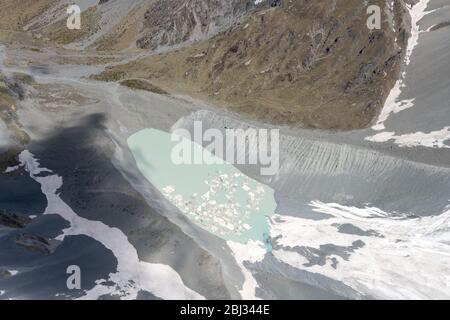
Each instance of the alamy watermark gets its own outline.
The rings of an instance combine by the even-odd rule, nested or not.
[[[70,290],[81,289],[81,268],[77,265],[71,265],[67,267],[66,272],[66,273],[70,275],[67,279],[66,284],[67,288]]]
[[[67,9],[67,13],[69,16],[66,25],[68,29],[73,30],[77,30],[81,29],[81,8],[75,4],[71,4]],[[367,13],[369,16],[367,20],[367,27],[371,30],[377,29],[381,29],[381,8],[377,5],[370,5],[367,9]]]
[[[67,9],[67,13],[69,16],[66,24],[68,29],[73,30],[77,30],[81,29],[81,8],[75,4],[71,4]],[[369,16],[367,20],[367,27],[371,30],[377,29],[381,29],[381,8],[377,5],[370,5],[367,9],[367,13]]]
[[[73,30],[77,30],[81,29],[81,10],[79,6],[77,5],[70,5],[67,9],[67,13],[69,16],[66,24],[68,29]]]
[[[380,30],[381,28],[381,8],[377,5],[370,5],[367,9],[367,13],[369,16],[367,20],[367,26],[369,30],[373,30],[375,29]]]
[[[171,159],[175,165],[186,164],[222,164],[225,162],[230,164],[247,165],[259,165],[261,175],[275,175],[279,169],[279,129],[257,129],[253,128],[243,129],[225,129],[224,131],[214,128],[203,130],[203,126],[201,121],[195,121],[193,127],[193,138],[191,132],[185,129],[177,129],[172,132],[171,140],[178,143],[173,148],[171,154]]]

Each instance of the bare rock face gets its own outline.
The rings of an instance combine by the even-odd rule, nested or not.
[[[9,213],[5,211],[0,209],[0,226],[5,226],[11,228],[22,228],[26,226],[31,220],[31,219],[26,216],[12,213]]]
[[[29,250],[36,251],[45,254],[50,254],[51,252],[51,245],[48,239],[45,238],[39,235],[32,234],[26,233],[21,234],[17,235],[16,240],[16,244],[25,248]]]
[[[216,33],[230,26],[238,21],[247,13],[256,8],[253,0],[189,0],[185,1],[173,0],[158,0],[149,8],[145,14],[144,29],[144,35],[136,41],[139,48],[155,49],[161,46],[169,46],[192,40],[200,40]]]

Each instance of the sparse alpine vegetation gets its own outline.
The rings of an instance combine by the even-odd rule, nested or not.
[[[200,98],[248,117],[270,123],[326,129],[347,130],[367,127],[377,115],[397,78],[408,36],[408,25],[407,12],[403,1],[396,1],[393,8],[387,7],[385,11],[390,12],[390,16],[383,20],[382,30],[369,30],[366,25],[367,17],[367,4],[358,0],[312,1],[292,0],[279,3],[273,7],[267,4],[254,7],[245,5],[240,1],[233,1],[236,9],[230,11],[229,21],[236,20],[229,28],[210,38],[167,52],[106,70],[98,79],[111,80],[119,72],[130,77],[147,79],[156,85]],[[147,11],[144,24],[151,32],[136,41],[138,46],[151,49],[178,44],[195,39],[195,35],[206,34],[215,18],[211,12],[203,7],[189,7],[194,1],[186,2],[181,11],[172,10],[168,1],[163,16],[160,10]],[[384,0],[372,1],[383,8],[387,5]],[[202,2],[203,6],[211,2]]]
[[[16,29],[23,28],[37,40],[44,41],[46,46],[62,45],[80,52],[95,51],[105,54],[114,53],[138,52],[143,54],[141,59],[130,59],[128,63],[114,64],[95,78],[99,80],[117,81],[134,86],[140,81],[139,89],[164,88],[164,92],[186,94],[242,115],[247,118],[275,124],[285,124],[290,126],[338,130],[350,130],[368,127],[379,113],[389,92],[398,78],[408,38],[409,20],[406,4],[415,0],[401,0],[391,3],[384,0],[363,1],[357,0],[286,0],[282,1],[224,0],[141,0],[132,2],[114,1],[94,1],[82,11],[82,30],[70,30],[64,27],[66,6],[64,1],[39,0],[32,5]],[[366,26],[368,5],[379,5],[383,13],[381,30],[371,30]],[[13,11],[12,2],[8,0],[3,15]]]

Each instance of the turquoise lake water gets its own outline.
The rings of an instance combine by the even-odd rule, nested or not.
[[[171,141],[172,134],[154,129],[144,129],[129,137],[128,144],[140,171],[151,184],[158,188],[163,195],[194,223],[200,227],[226,240],[230,240],[244,244],[251,240],[264,242],[269,251],[270,247],[268,240],[269,229],[268,218],[274,214],[276,206],[273,189],[246,176],[233,166],[216,157],[207,150],[186,138],[178,137],[195,152],[202,152],[204,159],[215,160],[220,164],[176,164],[172,161],[171,154],[178,142]]]

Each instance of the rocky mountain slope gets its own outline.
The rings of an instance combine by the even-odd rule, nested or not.
[[[367,4],[360,1],[312,1],[297,0],[283,2],[278,8],[257,8],[242,21],[212,38],[179,50],[153,56],[108,70],[98,79],[116,79],[118,71],[123,77],[143,78],[169,91],[180,92],[206,100],[251,118],[271,123],[326,129],[350,130],[368,126],[379,112],[398,75],[408,36],[408,21],[404,1],[396,1],[392,7],[383,0],[374,1],[387,12],[381,30],[369,30],[366,25],[367,17]],[[140,42],[154,48],[152,41]],[[153,40],[159,42],[161,37],[155,36]]]
[[[247,13],[254,9],[256,4],[251,0],[232,0],[228,1],[214,0],[190,0],[186,1],[172,0],[158,0],[147,10],[144,16],[143,29],[143,36],[137,40],[137,44],[140,48],[149,49],[155,49],[161,46],[169,46],[188,41],[200,40],[234,24]]]
[[[15,19],[21,22],[15,26],[19,29],[23,28],[38,37],[54,43],[66,45],[79,49],[93,48],[101,50],[126,49],[132,48],[153,49],[164,46],[171,46],[190,41],[202,40],[229,27],[241,19],[246,13],[252,11],[255,7],[253,0],[235,0],[231,1],[213,0],[191,0],[187,1],[171,0],[167,1],[143,0],[120,1],[116,0],[87,0],[80,3],[82,27],[80,30],[69,30],[65,27],[67,14],[66,9],[72,2],[64,0],[38,0],[34,6],[33,15],[28,15],[26,19]],[[6,8],[13,11],[12,1]]]
[[[231,1],[215,0],[156,0],[110,1],[87,0],[80,4],[82,11],[82,29],[70,30],[65,27],[69,0],[37,0],[19,17],[13,17],[18,24],[13,27],[17,30],[24,30],[36,40],[40,40],[48,46],[63,45],[69,49],[113,52],[127,50],[142,52],[145,58],[122,65],[116,65],[96,78],[104,80],[143,79],[169,92],[186,94],[239,113],[249,118],[271,123],[326,129],[348,130],[366,127],[373,122],[398,76],[408,37],[409,21],[406,4],[416,0],[385,1],[333,0],[308,1],[304,0],[272,1],[235,0]],[[368,5],[375,5],[382,7],[382,29],[371,30],[366,26]],[[14,11],[13,1],[7,0],[3,6],[4,16]]]

